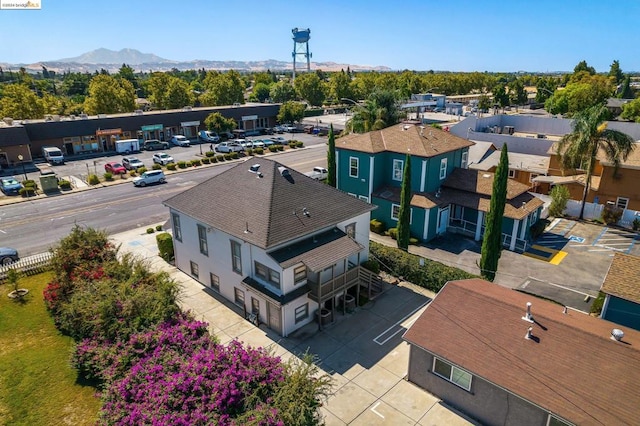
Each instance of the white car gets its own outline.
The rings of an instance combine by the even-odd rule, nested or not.
[[[173,157],[163,152],[159,153],[157,153],[153,155],[153,162],[164,166],[168,164],[169,163],[173,163],[174,161]]]
[[[172,144],[177,146],[186,147],[190,146],[190,142],[185,136],[181,135],[174,135],[171,139]]]
[[[201,139],[206,142],[218,143],[220,141],[220,137],[218,136],[216,132],[207,130],[201,130],[199,134]]]
[[[240,152],[244,151],[244,147],[239,143],[233,141],[231,142],[222,142],[215,147],[216,151],[222,153]]]
[[[145,172],[140,176],[133,179],[133,185],[139,187],[143,187],[149,184],[161,183],[165,183],[166,179],[164,174],[162,170],[151,170]]]

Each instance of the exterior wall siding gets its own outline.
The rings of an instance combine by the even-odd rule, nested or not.
[[[369,188],[370,162],[369,155],[360,152],[347,150],[340,150],[339,156],[338,173],[340,177],[339,184],[339,189],[348,193],[356,194],[358,196],[368,196]],[[358,158],[358,176],[356,177],[350,176],[350,158]]]
[[[433,373],[433,355],[417,346],[410,345],[410,352],[408,374],[408,380],[436,395],[447,403],[473,418],[486,425],[546,426],[548,416],[547,412],[523,399],[508,392],[474,375],[471,384],[471,391],[469,392]]]
[[[640,304],[639,304],[613,296],[608,295],[608,301],[606,305],[606,309],[603,313],[602,318],[609,321],[638,330],[640,330]]]

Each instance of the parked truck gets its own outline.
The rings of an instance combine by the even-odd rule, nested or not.
[[[123,140],[119,140],[115,142],[115,149],[117,153],[126,154],[126,155],[130,154],[134,152],[140,152],[140,144],[138,139],[125,139]]]
[[[323,180],[327,178],[328,176],[328,171],[326,168],[322,167],[314,167],[312,171],[310,172],[305,173],[305,175],[313,179],[318,180]]]
[[[55,147],[46,146],[42,148],[42,153],[44,158],[49,164],[53,165],[60,164],[58,165],[64,164],[64,156],[62,152],[59,148]]]

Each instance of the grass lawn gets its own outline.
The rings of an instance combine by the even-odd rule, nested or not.
[[[69,362],[74,344],[72,339],[62,335],[58,332],[45,308],[42,292],[51,275],[48,273],[20,279],[19,288],[27,288],[29,292],[22,302],[16,302],[6,296],[12,289],[6,284],[0,286],[0,425],[87,425],[96,423],[100,404],[95,388],[77,383],[77,374]]]

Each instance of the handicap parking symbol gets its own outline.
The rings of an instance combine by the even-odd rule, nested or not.
[[[579,243],[584,243],[585,239],[585,238],[572,235],[569,237],[569,241]]]

